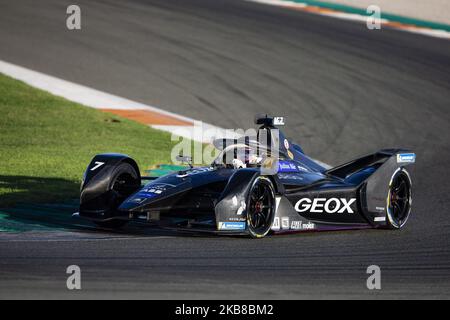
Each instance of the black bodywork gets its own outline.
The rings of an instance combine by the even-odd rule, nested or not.
[[[212,166],[189,168],[154,179],[138,177],[139,182],[138,186],[133,186],[129,196],[117,205],[117,210],[110,211],[112,171],[121,163],[128,163],[139,173],[137,163],[127,156],[119,154],[102,154],[95,157],[89,165],[84,177],[81,192],[80,216],[99,222],[113,220],[138,220],[163,227],[194,231],[203,231],[227,234],[247,234],[247,224],[246,205],[252,182],[263,173],[259,166],[237,169],[227,166]],[[276,160],[277,172],[266,176],[273,183],[276,201],[276,206],[271,228],[274,233],[378,227],[386,226],[389,218],[387,212],[389,188],[395,173],[414,163],[415,155],[408,150],[396,149],[382,150],[330,169],[305,155],[300,146],[291,142],[280,132],[279,155]],[[275,130],[274,122],[261,123],[263,130]]]

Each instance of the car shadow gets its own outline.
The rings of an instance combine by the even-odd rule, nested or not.
[[[11,207],[19,203],[52,203],[70,198],[76,198],[80,187],[79,183],[71,180],[61,178],[45,177],[21,176],[14,176],[0,175],[0,208]]]
[[[164,230],[141,223],[130,223],[123,228],[115,230],[98,227],[90,221],[72,216],[79,208],[79,200],[75,198],[79,195],[79,183],[67,179],[57,178],[22,176],[12,176],[0,175],[0,232],[54,231],[79,231],[93,233],[100,233],[116,235],[143,236],[164,236],[191,237],[197,235],[176,232],[171,230]]]
[[[71,218],[72,212],[78,205],[78,200],[65,201],[62,199],[71,199],[75,198],[79,189],[79,183],[67,179],[46,177],[18,176],[14,176],[0,175],[0,230],[12,232],[36,231],[64,229],[72,226],[73,222]]]

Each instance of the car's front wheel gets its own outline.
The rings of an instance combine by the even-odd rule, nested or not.
[[[260,176],[255,179],[253,183],[248,196],[247,207],[247,218],[248,230],[251,237],[256,238],[263,238],[270,232],[273,222],[275,214],[275,193],[273,184],[269,178]]]
[[[108,206],[106,216],[114,216],[115,212],[122,202],[140,187],[140,179],[138,173],[133,166],[128,163],[122,163],[114,169],[109,187],[107,205]],[[120,228],[127,224],[128,220],[111,219],[113,220],[99,221],[95,222],[99,227],[114,229]]]

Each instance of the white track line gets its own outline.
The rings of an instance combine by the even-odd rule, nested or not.
[[[28,69],[0,60],[0,72],[5,74],[15,79],[20,80],[33,87],[43,90],[71,101],[79,103],[92,108],[99,109],[134,110],[145,110],[158,113],[163,115],[172,117],[176,119],[193,123],[197,120],[183,116],[141,103],[107,93],[91,88]],[[192,126],[151,126],[158,129],[172,133],[176,130],[184,134],[183,136],[189,135],[192,130]],[[221,128],[203,122],[203,126],[207,126],[221,131]],[[211,142],[209,141],[200,141],[203,142]]]

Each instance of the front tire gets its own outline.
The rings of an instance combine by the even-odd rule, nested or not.
[[[247,205],[247,221],[249,234],[253,238],[263,238],[270,232],[273,222],[275,214],[275,195],[273,183],[269,178],[260,176],[255,179],[253,183],[248,196]]]
[[[106,216],[114,217],[119,206],[132,194],[141,187],[140,179],[140,175],[132,165],[125,162],[117,166],[112,173],[112,175],[107,198],[107,209]],[[125,220],[113,219],[114,220],[98,221],[94,222],[102,228],[117,229],[126,225],[129,221]]]

